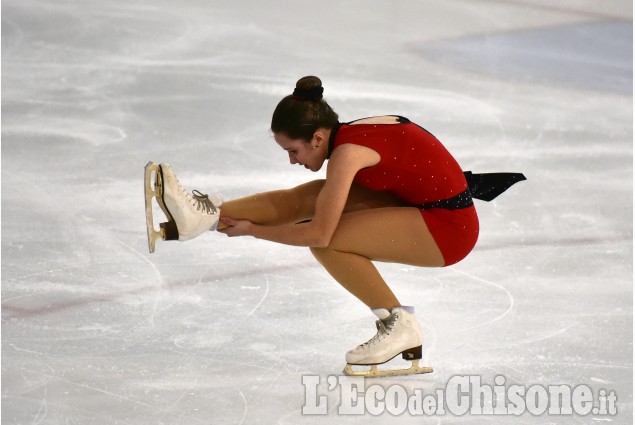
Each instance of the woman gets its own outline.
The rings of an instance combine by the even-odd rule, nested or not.
[[[157,200],[168,217],[159,233],[148,227],[151,252],[156,238],[188,240],[212,228],[231,237],[247,235],[279,243],[307,247],[335,280],[371,309],[377,316],[377,333],[372,339],[348,352],[345,373],[365,376],[431,372],[430,368],[419,368],[418,361],[421,357],[422,331],[414,315],[414,308],[402,306],[371,261],[393,262],[426,267],[444,267],[460,261],[472,250],[478,237],[478,219],[466,177],[457,162],[437,139],[421,127],[400,116],[385,116],[366,118],[343,124],[338,121],[338,116],[323,98],[321,80],[310,75],[299,80],[293,93],[282,99],[273,113],[271,128],[278,146],[288,152],[290,164],[297,164],[316,172],[328,161],[325,180],[316,180],[291,189],[262,193],[224,203],[210,201],[207,196],[195,191],[190,195],[181,186],[169,166],[150,163],[146,168],[147,189]],[[411,369],[379,370],[375,367],[400,354],[413,362]],[[372,365],[370,372],[354,372],[350,365]],[[152,172],[156,173],[156,191],[148,187]],[[497,195],[514,182],[497,186]]]

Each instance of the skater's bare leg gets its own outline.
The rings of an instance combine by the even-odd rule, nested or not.
[[[222,207],[221,217],[230,217],[237,220],[245,219],[260,225],[277,225],[297,223],[305,220],[309,220],[314,216],[316,200],[326,180],[315,180],[290,189],[265,192],[225,202]],[[386,193],[372,191],[357,185],[352,185],[344,212],[349,212],[372,208],[403,205],[401,201]],[[227,227],[220,222],[219,229]]]
[[[418,209],[414,208],[398,208],[388,208],[366,209],[343,214],[339,224],[327,248],[311,248],[312,253],[331,275],[345,288],[370,308],[384,308],[388,310],[400,305],[398,300],[379,273],[371,261],[393,262],[418,266],[439,267],[444,265],[444,259],[437,245],[429,231]]]
[[[278,225],[298,222],[312,217],[317,197],[324,183],[324,180],[315,180],[290,189],[272,191],[260,193],[225,202],[221,211],[221,217],[230,217],[237,220],[247,220],[260,225]],[[219,229],[227,227],[220,222]]]

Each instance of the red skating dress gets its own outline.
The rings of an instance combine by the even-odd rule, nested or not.
[[[332,128],[329,149],[329,156],[340,145],[350,143],[370,148],[379,153],[381,160],[377,165],[360,170],[354,178],[354,182],[372,190],[389,192],[405,202],[419,209],[422,217],[440,249],[445,261],[445,266],[452,265],[463,259],[473,248],[478,238],[479,224],[475,208],[470,200],[469,206],[456,209],[438,208],[429,204],[454,198],[468,189],[468,184],[461,168],[455,159],[435,137],[423,128],[411,122],[407,118],[396,116],[399,124],[367,124],[341,123]]]

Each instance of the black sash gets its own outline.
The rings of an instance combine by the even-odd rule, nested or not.
[[[461,193],[449,199],[426,203],[417,206],[422,209],[441,208],[452,210],[466,208],[473,205],[473,198],[486,201],[491,201],[504,192],[511,186],[520,181],[526,180],[526,177],[521,173],[494,173],[476,174],[469,171],[464,173],[468,185],[468,189]]]

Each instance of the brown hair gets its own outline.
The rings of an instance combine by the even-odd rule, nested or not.
[[[275,133],[283,133],[292,139],[302,139],[308,142],[313,138],[313,134],[320,128],[332,129],[338,121],[338,116],[335,112],[322,97],[323,89],[321,80],[314,76],[306,76],[297,81],[294,93],[283,98],[278,104],[273,113],[271,125],[271,130]]]

